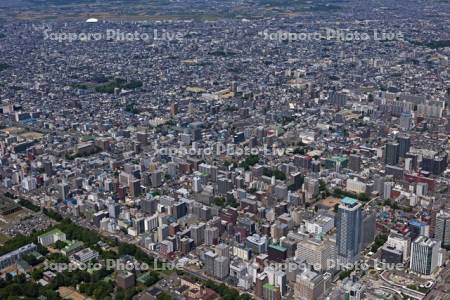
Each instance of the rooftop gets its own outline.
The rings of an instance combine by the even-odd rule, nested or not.
[[[348,205],[354,205],[358,203],[359,202],[355,199],[350,197],[344,197],[341,201],[341,203]]]

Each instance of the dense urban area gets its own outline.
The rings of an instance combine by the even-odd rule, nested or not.
[[[450,149],[450,1],[439,1],[303,1],[270,0],[238,1],[128,1],[40,0],[0,1],[0,299],[149,300],[271,300],[450,299],[450,169],[448,164]]]

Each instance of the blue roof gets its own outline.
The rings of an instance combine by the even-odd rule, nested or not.
[[[350,197],[345,197],[340,201],[344,204],[350,205],[354,205],[358,203],[359,202],[355,199]]]
[[[417,220],[413,219],[414,220],[410,220],[409,223],[409,224],[413,226],[420,227],[426,226],[426,224]]]

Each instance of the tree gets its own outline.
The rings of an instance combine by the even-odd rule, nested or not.
[[[42,278],[44,270],[40,268],[36,268],[38,269],[34,269],[31,273],[31,277],[33,278],[33,280],[37,281]]]
[[[55,241],[54,247],[57,249],[63,249],[67,244],[66,242],[59,240],[56,243]]]
[[[145,282],[146,287],[147,286],[151,286],[160,280],[160,276],[159,273],[153,271],[149,273],[149,276]]]
[[[257,155],[249,155],[240,165],[240,167],[246,169],[244,170],[249,170],[251,166],[252,166],[258,163],[259,161],[259,156]]]
[[[388,236],[386,235],[381,234],[376,237],[374,242],[371,248],[371,252],[377,252],[379,248],[383,245],[384,245],[388,238]]]

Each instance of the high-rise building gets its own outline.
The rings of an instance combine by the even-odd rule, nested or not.
[[[399,161],[399,150],[400,146],[399,143],[395,142],[389,142],[391,143],[387,143],[385,147],[385,163],[388,165],[397,165]]]
[[[266,237],[255,234],[246,238],[246,246],[251,249],[253,253],[257,253],[258,254],[267,252],[268,242]]]
[[[346,95],[342,93],[338,93],[333,91],[328,97],[330,104],[337,107],[341,107],[345,106],[347,101],[347,97]]]
[[[214,276],[217,278],[221,279],[225,279],[229,274],[229,267],[230,265],[229,258],[224,256],[219,256],[215,258],[214,263]]]
[[[112,202],[108,204],[108,209],[109,217],[112,218],[118,218],[119,216],[121,207],[120,204]]]
[[[336,217],[336,243],[338,260],[347,263],[355,262],[358,259],[360,251],[361,236],[362,218],[362,213],[361,204],[355,199],[348,197],[346,197],[341,200]]]
[[[310,177],[306,177],[304,180],[304,185],[305,197],[307,201],[311,200],[316,197],[319,193],[319,181],[315,178]]]
[[[204,254],[204,262],[205,270],[206,274],[210,275],[214,275],[215,261],[216,257],[219,257],[214,252],[210,251],[209,251]]]
[[[326,293],[327,289],[328,283],[331,277],[329,273],[321,274],[315,272],[310,270],[305,270],[296,276],[296,280],[294,286],[294,294],[296,299],[310,300],[314,300],[319,299]]]
[[[312,267],[316,271],[322,271],[327,270],[328,266],[333,266],[329,262],[335,261],[336,255],[336,245],[329,240],[307,239],[302,241],[297,244],[296,258],[300,261],[304,262]]]
[[[150,214],[154,214],[156,212],[157,208],[157,200],[153,198],[146,198],[148,199],[143,199],[141,202],[141,207],[143,212]]]
[[[255,295],[259,298],[263,298],[263,286],[268,283],[268,278],[267,274],[263,273],[259,273],[261,274],[256,274],[255,293]]]
[[[49,176],[51,176],[53,173],[53,166],[51,161],[50,160],[46,160],[42,162],[44,170],[45,173]]]
[[[205,236],[204,240],[206,245],[212,245],[216,244],[219,238],[219,229],[216,227],[207,227],[204,231]]]
[[[424,236],[420,236],[412,242],[411,246],[411,250],[410,269],[414,272],[425,275],[429,275],[433,273],[438,266],[438,259],[439,251],[440,247],[438,242],[432,239],[428,238]]]
[[[157,233],[159,243],[160,242],[164,240],[168,237],[169,233],[169,226],[167,224],[163,224],[158,228]]]
[[[157,228],[158,228],[159,224],[159,219],[157,214],[155,214],[151,216],[145,218],[145,231],[151,231]]]
[[[384,193],[384,188],[385,178],[379,175],[380,174],[376,174],[373,176],[374,180],[374,188],[373,186],[374,191],[379,193],[379,195],[383,195]]]
[[[221,243],[222,244],[218,244],[215,249],[216,253],[220,256],[224,256],[229,258],[230,256],[230,248],[227,244]]]
[[[406,153],[408,153],[410,150],[411,144],[411,140],[410,136],[405,134],[402,134],[397,137],[397,140],[399,144],[399,156],[401,157],[405,157]]]
[[[137,234],[141,234],[145,232],[145,221],[143,217],[142,217],[134,220],[134,227],[136,231]]]
[[[435,175],[439,175],[447,169],[448,163],[448,154],[445,152],[441,153],[437,153],[434,155],[427,155],[422,157],[422,170],[430,172]]]
[[[406,131],[408,131],[410,128],[411,130],[411,124],[412,116],[411,112],[403,112],[400,116],[400,128]]]
[[[410,255],[411,242],[410,238],[398,233],[399,232],[392,231],[389,235],[387,240],[382,250],[382,260],[384,260],[388,263],[404,262],[408,260]]]
[[[281,295],[281,296],[285,296],[287,292],[287,276],[285,272],[281,271],[276,271],[274,275],[274,282],[275,286],[279,287]]]
[[[200,193],[202,190],[201,178],[197,176],[193,178],[192,189],[194,193]]]
[[[65,182],[64,182],[59,185],[59,199],[62,200],[66,200],[68,196],[69,192],[69,185]]]
[[[409,234],[411,241],[414,241],[417,237],[421,236],[425,236],[429,237],[429,225],[420,221],[413,219],[408,222],[408,226]]]
[[[204,239],[205,233],[204,235],[205,229],[205,223],[199,223],[201,224],[193,225],[191,226],[190,231],[190,235],[192,239],[193,239],[196,246],[198,246],[204,243]]]
[[[280,289],[274,285],[269,283],[267,283],[263,285],[263,299],[266,300],[281,300],[281,296]]]
[[[440,211],[436,216],[435,238],[436,240],[440,242],[442,247],[449,246],[450,244],[450,212],[448,211]]]
[[[133,179],[129,184],[129,193],[131,197],[136,197],[140,195],[141,194],[141,190],[140,181],[139,179]]]
[[[156,188],[157,187],[161,186],[162,182],[162,175],[163,175],[162,171],[158,170],[151,173],[151,181],[152,187]]]
[[[354,170],[352,171],[359,172],[361,169],[361,156],[356,154],[351,154],[349,157],[349,169]]]
[[[284,247],[280,245],[276,244],[277,245],[272,244],[268,246],[268,256],[269,260],[273,261],[280,262],[280,263],[285,261],[287,257],[287,249]]]
[[[376,216],[375,212],[366,210],[364,211],[363,212],[363,216],[361,228],[362,233],[361,236],[361,250],[365,249],[366,247],[374,241],[376,233]]]
[[[178,104],[176,103],[172,103],[170,107],[170,112],[172,116],[174,116],[178,114]]]
[[[173,205],[172,214],[176,219],[182,218],[183,217],[187,214],[188,208],[187,204],[188,203],[180,201],[182,202],[178,202]]]
[[[394,185],[394,182],[384,182],[383,185],[383,199],[386,200],[390,199],[391,197],[392,189]]]

